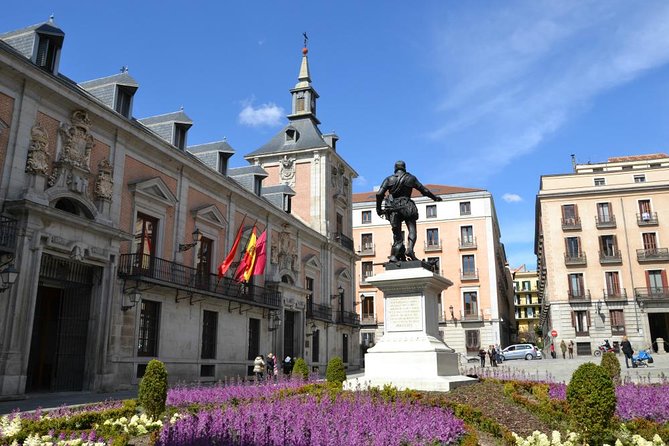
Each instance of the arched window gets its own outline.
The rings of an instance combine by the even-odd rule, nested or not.
[[[284,283],[292,285],[294,285],[294,282],[292,278],[288,275],[283,275],[281,278],[281,282]]]
[[[74,199],[70,198],[60,198],[54,203],[54,208],[71,214],[90,219],[94,218],[90,211],[84,206]]]

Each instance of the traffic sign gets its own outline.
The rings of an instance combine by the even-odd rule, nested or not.
[[[551,332],[551,336],[554,338],[558,336],[558,332],[556,330],[552,330]]]

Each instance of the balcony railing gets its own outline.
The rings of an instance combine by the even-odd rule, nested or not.
[[[307,318],[330,322],[332,321],[332,308],[327,305],[313,303],[311,300],[307,300],[306,315]]]
[[[372,313],[363,313],[361,318],[360,319],[360,325],[376,325],[377,321],[376,316]]]
[[[478,269],[474,269],[476,270],[460,270],[460,279],[464,281],[467,280],[478,280],[479,278],[479,274]]]
[[[462,315],[462,320],[465,321],[481,321],[482,317],[480,313],[476,312],[464,312]]]
[[[18,231],[18,224],[17,220],[8,217],[0,216],[0,251],[5,252],[13,252],[15,249]]]
[[[352,239],[343,234],[343,233],[340,232],[335,234],[335,240],[337,240],[343,247],[352,251],[354,251],[354,243]]]
[[[139,254],[122,254],[120,258],[118,273],[119,278],[141,281],[204,295],[216,298],[227,299],[239,302],[250,303],[263,307],[279,308],[281,304],[281,292],[260,286],[238,282],[226,277],[219,278],[217,274],[203,273],[194,268],[181,264],[152,256]]]
[[[622,288],[624,289],[616,290],[609,290],[603,289],[603,296],[605,301],[625,301],[627,300],[627,296],[626,289]]]
[[[586,254],[584,253],[565,253],[564,255],[565,265],[568,266],[582,265],[586,265],[587,261]]]
[[[669,261],[669,248],[651,248],[649,249],[637,249],[637,260],[640,262],[648,262]]]
[[[645,212],[636,214],[638,226],[652,226],[660,224],[658,220],[657,212]]]
[[[470,237],[462,239],[458,239],[459,245],[459,249],[463,250],[470,249],[476,249],[477,247],[477,242],[476,237]]]
[[[562,229],[566,231],[573,230],[581,230],[581,222],[580,217],[573,217],[569,218],[562,218]]]
[[[356,327],[360,325],[360,318],[358,314],[354,312],[347,311],[343,311],[339,310],[341,311],[337,311],[337,316],[336,323],[339,324],[352,326]]]
[[[669,299],[669,287],[643,287],[641,288],[635,288],[635,296],[639,299],[646,300]]]
[[[425,246],[424,248],[425,252],[440,251],[441,251],[442,247],[441,239],[439,240],[429,240],[425,241]]]
[[[368,278],[374,276],[373,271],[368,271],[370,272],[363,271],[360,277],[360,284],[364,285],[368,285],[367,280]]]
[[[621,336],[626,334],[626,330],[624,325],[612,325],[611,328],[612,335],[617,335]]]
[[[591,297],[590,290],[572,290],[568,291],[568,300],[571,302],[583,302],[590,301]]]
[[[375,255],[375,245],[372,243],[368,243],[370,244],[365,244],[361,245],[357,253],[362,256],[371,256]]]
[[[611,215],[607,216],[595,216],[596,226],[599,230],[600,229],[616,228],[616,220],[614,215]]]
[[[622,263],[622,258],[621,253],[618,249],[612,248],[614,249],[603,250],[605,251],[599,251],[599,258],[600,264],[613,264]]]

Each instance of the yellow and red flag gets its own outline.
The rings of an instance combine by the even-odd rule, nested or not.
[[[246,247],[244,256],[236,270],[234,279],[239,282],[248,282],[252,274],[254,268],[256,255],[256,245],[257,239],[256,232],[256,228],[254,225]]]

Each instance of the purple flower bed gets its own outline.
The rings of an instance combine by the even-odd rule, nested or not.
[[[617,400],[616,414],[623,420],[630,420],[634,418],[644,418],[662,423],[669,422],[669,384],[654,385],[652,384],[636,384],[630,383],[615,387]],[[550,385],[549,394],[552,399],[566,400],[566,384],[554,383]]]
[[[193,404],[207,405],[208,404],[218,404],[226,402],[232,399],[244,400],[267,396],[284,389],[293,389],[301,387],[305,385],[305,381],[301,379],[282,379],[277,382],[268,381],[264,381],[258,384],[252,381],[243,384],[221,385],[206,387],[176,387],[169,390],[166,402],[168,406],[181,407]]]
[[[450,410],[436,407],[428,407],[401,402],[391,403],[373,400],[369,395],[360,393],[348,398],[340,396],[333,401],[328,398],[317,399],[313,396],[297,396],[269,401],[256,400],[241,405],[203,411],[178,420],[172,425],[166,425],[161,432],[157,446],[208,445],[257,445],[276,446],[288,444],[296,445],[398,446],[402,444],[420,445],[439,444],[455,444],[464,433],[464,423],[455,417]]]

